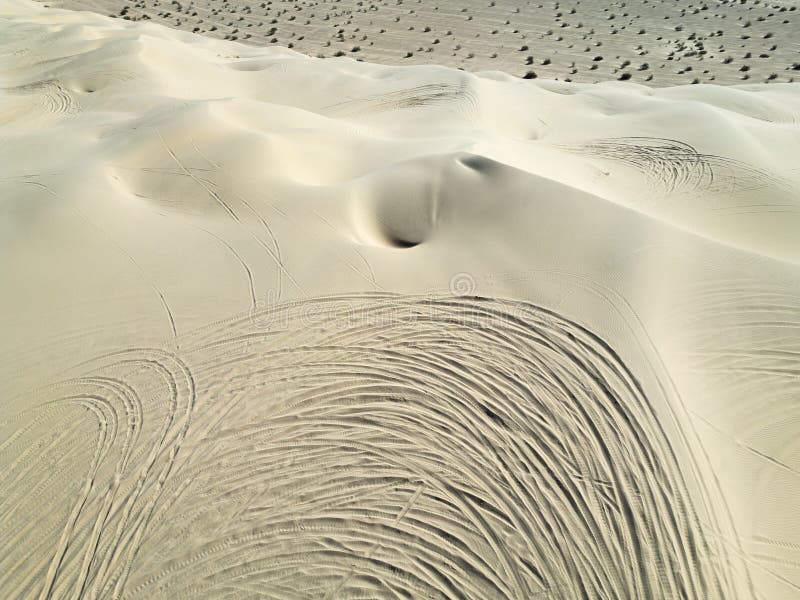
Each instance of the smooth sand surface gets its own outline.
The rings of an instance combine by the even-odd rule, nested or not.
[[[439,66],[387,67],[343,58],[319,60],[280,47],[260,48],[143,23],[45,7],[27,0],[3,0],[0,9],[0,584],[2,598],[435,598],[792,599],[800,592],[800,86],[782,83],[727,87],[700,85],[654,89],[629,82],[578,84],[466,72]]]
[[[662,86],[696,83],[726,84],[800,81],[800,17],[797,0],[620,0],[609,2],[592,0],[188,0],[47,0],[49,5],[96,12],[128,20],[150,20],[176,28],[260,46],[276,44],[318,57],[345,56],[389,65],[438,64],[474,71],[500,70],[514,75],[590,83],[620,79]]]

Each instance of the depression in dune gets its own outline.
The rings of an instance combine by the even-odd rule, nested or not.
[[[800,95],[796,2],[513,2],[183,2],[87,0],[4,0],[0,12],[0,599],[574,599],[789,600],[800,597]]]

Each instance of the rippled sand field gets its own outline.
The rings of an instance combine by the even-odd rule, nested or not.
[[[628,82],[581,84],[466,72],[439,66],[390,67],[205,38],[155,25],[45,7],[28,0],[7,0],[0,8],[0,590],[1,598],[239,598],[790,599],[800,597],[800,241],[800,87],[796,84],[651,88]]]

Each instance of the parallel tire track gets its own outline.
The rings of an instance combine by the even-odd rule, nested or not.
[[[47,112],[59,115],[69,115],[74,114],[80,111],[80,106],[72,94],[56,79],[49,79],[6,89],[7,92],[24,95],[34,95],[38,94],[44,108]]]
[[[421,85],[372,96],[339,102],[325,107],[327,111],[340,116],[351,116],[434,106],[453,107],[464,114],[465,118],[472,118],[477,112],[479,103],[475,92],[465,83],[457,85],[451,85],[438,83]]]
[[[35,590],[39,598],[208,598],[253,594],[279,598],[412,597],[449,598],[746,598],[741,565],[731,559],[705,506],[721,507],[717,491],[691,479],[679,458],[687,450],[659,423],[657,405],[671,400],[647,391],[613,348],[590,330],[549,310],[525,303],[468,297],[421,297],[374,293],[306,300],[269,307],[262,314],[235,317],[181,338],[181,357],[154,349],[134,349],[81,367],[85,374],[35,393],[36,407],[1,424],[11,431],[0,452],[17,489],[2,523],[12,534],[29,523],[24,490],[38,486],[37,468],[65,442],[59,437],[38,456],[28,450],[52,427],[56,413],[47,414],[67,398],[99,398],[110,410],[97,447],[88,447],[56,475],[65,479],[54,500],[36,494],[39,501],[75,506],[71,514],[60,513],[61,526],[41,531],[53,539],[26,562],[0,540],[0,581],[11,593]],[[67,432],[78,431],[80,415],[58,411],[58,420]],[[73,483],[88,466],[90,477],[82,487]]]
[[[785,182],[777,176],[737,160],[721,156],[701,153],[688,143],[672,139],[643,137],[621,137],[597,140],[577,145],[559,145],[561,149],[571,153],[624,163],[643,174],[653,186],[664,193],[731,193],[757,190],[768,187],[777,188],[786,188]]]

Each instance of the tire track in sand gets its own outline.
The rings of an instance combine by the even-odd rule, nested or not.
[[[118,422],[141,409],[136,441],[125,444],[118,434],[96,461],[87,449],[57,476],[78,481],[89,465],[93,483],[87,487],[64,485],[77,509],[52,521],[50,529],[33,528],[45,544],[27,561],[4,549],[16,566],[3,577],[4,589],[36,591],[38,598],[220,597],[250,592],[284,598],[411,597],[450,598],[746,598],[744,562],[732,562],[714,515],[698,507],[724,508],[719,493],[684,470],[682,438],[668,435],[656,415],[657,404],[671,401],[657,391],[646,391],[612,347],[588,329],[552,311],[526,303],[467,297],[420,297],[375,293],[314,299],[267,307],[264,314],[236,317],[181,337],[181,356],[150,349],[131,350],[81,367],[81,394],[104,398],[115,407]],[[14,440],[2,449],[11,465],[53,420],[19,414],[13,421]],[[3,523],[13,537],[30,524],[23,494],[14,497]],[[19,488],[36,487],[37,454],[27,452],[27,471],[14,475]],[[45,403],[75,392],[57,386],[44,393]],[[68,432],[79,423],[60,414]],[[57,452],[64,441],[58,438],[44,456]]]
[[[192,376],[179,359],[161,350],[140,349],[109,355],[75,368],[87,373],[29,393],[27,404],[33,405],[9,420],[17,427],[0,447],[0,458],[12,468],[4,472],[0,487],[15,491],[10,496],[10,511],[3,511],[4,538],[0,566],[4,573],[3,590],[13,597],[64,598],[119,597],[138,548],[138,539],[146,529],[164,484],[173,468],[190,425],[195,393]],[[84,408],[96,417],[97,429],[96,445],[82,453],[89,459],[88,465],[77,456],[65,461],[59,450],[63,447],[63,436],[56,436],[46,448],[35,441],[53,431],[64,431],[85,443],[92,439],[80,433],[87,425],[82,412],[57,409],[65,404]],[[24,493],[40,485],[41,472],[29,467],[20,472],[15,455],[28,446],[39,454],[32,463],[41,467],[57,460],[60,467],[49,476],[60,481],[61,487],[51,486],[50,495]],[[30,539],[22,546],[27,549],[23,556],[14,547],[22,535],[39,539],[38,545],[32,545]],[[38,538],[44,530],[49,536]]]
[[[561,315],[533,304],[473,297],[424,297],[374,293],[317,298],[267,307],[264,314],[230,318],[181,338],[181,357],[153,349],[135,349],[81,366],[83,374],[34,395],[46,407],[68,396],[104,398],[115,410],[117,422],[136,423],[136,437],[107,436],[102,454],[89,448],[62,474],[66,480],[51,502],[70,498],[79,509],[54,521],[44,545],[26,562],[2,541],[1,555],[18,566],[0,577],[5,590],[34,590],[39,598],[221,597],[246,593],[279,598],[414,597],[447,598],[742,598],[748,595],[740,562],[731,562],[714,513],[697,507],[723,508],[719,494],[682,467],[682,438],[668,436],[657,416],[657,405],[671,399],[643,387],[638,376],[603,338]],[[2,522],[13,533],[28,524],[27,514],[49,500],[39,493],[37,507],[24,506],[24,489],[37,486],[37,455],[29,449],[54,421],[33,411],[3,423],[13,432],[0,451],[15,468],[15,487],[20,488]],[[89,464],[93,482],[86,489],[69,483]],[[56,413],[69,433],[79,415]],[[51,456],[64,441],[58,437],[42,455]],[[281,327],[264,331],[264,322]]]
[[[570,153],[623,163],[644,175],[653,186],[667,194],[682,192],[732,194],[743,191],[752,191],[768,188],[790,190],[789,186],[779,177],[741,161],[717,155],[702,153],[688,143],[673,139],[644,137],[620,137],[594,140],[586,143],[573,145],[561,145],[557,147]]]

